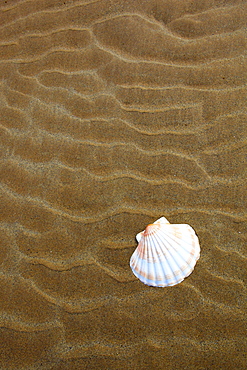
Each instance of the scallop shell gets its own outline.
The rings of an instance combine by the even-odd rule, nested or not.
[[[139,243],[130,260],[130,266],[135,276],[144,283],[150,286],[160,287],[173,286],[183,281],[186,277],[190,275],[194,268],[196,263],[200,256],[200,251],[199,240],[192,227],[186,224],[170,224],[166,217],[162,217],[152,224],[148,225],[145,230],[137,234],[136,238]]]

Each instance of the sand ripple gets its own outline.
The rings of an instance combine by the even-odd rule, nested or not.
[[[246,363],[246,198],[246,21],[247,9],[246,2],[241,0],[209,1],[117,1],[113,0],[91,1],[22,1],[12,0],[0,3],[0,138],[1,142],[0,177],[0,277],[1,299],[0,369],[7,369],[163,369],[245,369]],[[163,214],[173,223],[191,223],[201,240],[202,254],[193,274],[181,284],[170,289],[152,289],[138,282],[129,268],[129,259],[136,245],[134,235]]]

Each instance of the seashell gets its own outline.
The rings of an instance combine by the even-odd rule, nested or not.
[[[138,242],[138,246],[132,255],[130,261],[130,266],[135,276],[144,283],[150,286],[160,287],[173,286],[183,281],[186,277],[190,275],[194,268],[196,263],[200,256],[200,249],[198,237],[192,227],[186,224],[170,224],[166,217],[162,217],[152,224],[148,225],[145,230],[137,234],[136,238]]]

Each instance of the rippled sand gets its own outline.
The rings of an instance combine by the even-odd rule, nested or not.
[[[0,369],[95,370],[157,369],[164,370],[196,369],[235,370],[246,368],[246,247],[246,100],[246,34],[247,2],[239,0],[206,1],[172,0],[107,0],[103,1],[12,0],[0,2],[0,131],[1,148],[0,235],[0,304],[1,308]],[[196,231],[201,242],[202,254],[192,275],[175,287],[157,289],[146,286],[137,280],[129,268],[129,259],[136,246],[135,234],[162,215],[174,223],[189,223]]]

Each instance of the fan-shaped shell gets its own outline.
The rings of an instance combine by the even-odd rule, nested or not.
[[[136,238],[139,243],[130,260],[130,266],[135,276],[148,286],[162,287],[175,285],[183,281],[185,277],[189,276],[193,270],[197,261],[200,256],[200,251],[199,240],[192,227],[186,224],[171,224],[163,216],[152,224],[148,225],[145,230],[137,235]]]

